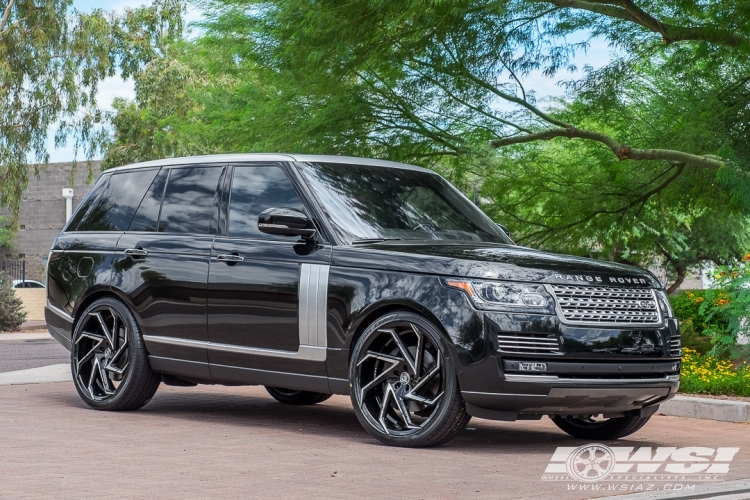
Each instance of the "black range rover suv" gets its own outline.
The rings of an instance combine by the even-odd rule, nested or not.
[[[49,259],[46,318],[51,335],[71,351],[72,376],[81,398],[94,409],[134,410],[149,402],[161,382],[172,385],[219,384],[264,385],[273,398],[287,404],[315,404],[335,394],[349,394],[357,417],[368,432],[385,443],[403,446],[429,446],[446,442],[466,426],[471,416],[509,421],[550,416],[562,430],[580,439],[603,440],[627,436],[642,427],[662,402],[674,396],[679,384],[680,358],[679,327],[659,282],[649,272],[634,267],[547,253],[514,245],[508,235],[438,174],[418,167],[384,161],[332,156],[282,155],[230,155],[171,159],[122,167],[104,172],[53,245]]]

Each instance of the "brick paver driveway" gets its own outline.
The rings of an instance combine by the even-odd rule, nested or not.
[[[0,387],[0,495],[10,498],[308,498],[585,498],[603,496],[603,492],[568,491],[565,483],[540,480],[555,447],[584,444],[561,433],[547,418],[537,422],[500,423],[475,419],[456,439],[441,448],[416,450],[391,448],[379,444],[360,428],[347,398],[338,396],[315,407],[286,407],[271,399],[262,388],[205,386],[190,388],[161,387],[154,399],[141,411],[121,413],[97,412],[82,405],[71,382]],[[740,446],[727,479],[750,478],[750,427],[746,425],[656,416],[641,432],[616,444],[620,446]]]

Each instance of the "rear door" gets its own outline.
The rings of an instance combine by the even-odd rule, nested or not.
[[[113,256],[117,241],[127,229],[144,194],[158,172],[158,168],[103,174],[76,211],[64,231],[55,241],[48,264],[48,298],[52,307],[72,315],[82,300],[91,293],[109,289]]]
[[[211,255],[208,292],[209,336],[209,358],[213,375],[226,379],[262,383],[269,383],[256,378],[260,372],[293,372],[325,376],[326,324],[325,296],[331,247],[327,242],[305,243],[297,238],[264,234],[258,230],[258,215],[264,210],[274,207],[296,208],[310,215],[283,164],[250,164],[234,166],[228,193],[228,219],[221,221],[221,233],[215,238]]]
[[[185,366],[192,366],[191,375],[197,378],[209,378],[205,345],[207,340],[206,285],[211,247],[218,211],[217,190],[224,168],[220,166],[193,165],[179,167],[163,168],[152,183],[137,212],[129,229],[118,241],[112,285],[128,298],[139,320],[152,365],[161,371],[184,373]],[[179,359],[184,363],[173,363]]]

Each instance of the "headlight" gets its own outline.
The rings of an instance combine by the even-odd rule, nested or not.
[[[554,314],[554,300],[548,293],[543,285],[492,281],[447,279],[443,281],[448,287],[460,289],[469,295],[474,306],[479,309],[486,310],[523,311]]]
[[[656,294],[659,305],[662,312],[665,317],[675,317],[671,304],[665,291],[663,290],[656,290]]]

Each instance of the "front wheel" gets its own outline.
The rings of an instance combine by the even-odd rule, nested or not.
[[[395,312],[382,317],[367,328],[354,347],[350,364],[351,399],[358,420],[369,433],[382,442],[391,445],[407,447],[423,447],[439,445],[448,441],[465,428],[471,417],[466,413],[465,405],[460,393],[456,372],[446,340],[437,328],[423,317],[409,312]]]
[[[298,405],[310,405],[319,403],[325,401],[330,398],[332,394],[314,392],[310,391],[293,390],[289,389],[265,386],[266,390],[274,399],[283,404]]]
[[[160,383],[160,377],[152,371],[148,360],[148,356],[136,320],[125,304],[116,299],[109,297],[94,301],[81,315],[74,330],[73,345],[71,352],[71,370],[76,389],[84,402],[91,407],[100,410],[134,410],[143,406],[153,397]]]
[[[638,417],[634,416],[615,418],[599,419],[592,415],[590,416],[556,416],[552,418],[553,422],[563,431],[572,436],[581,439],[599,441],[614,440],[631,435],[643,427],[649,420],[651,416],[643,417]]]

